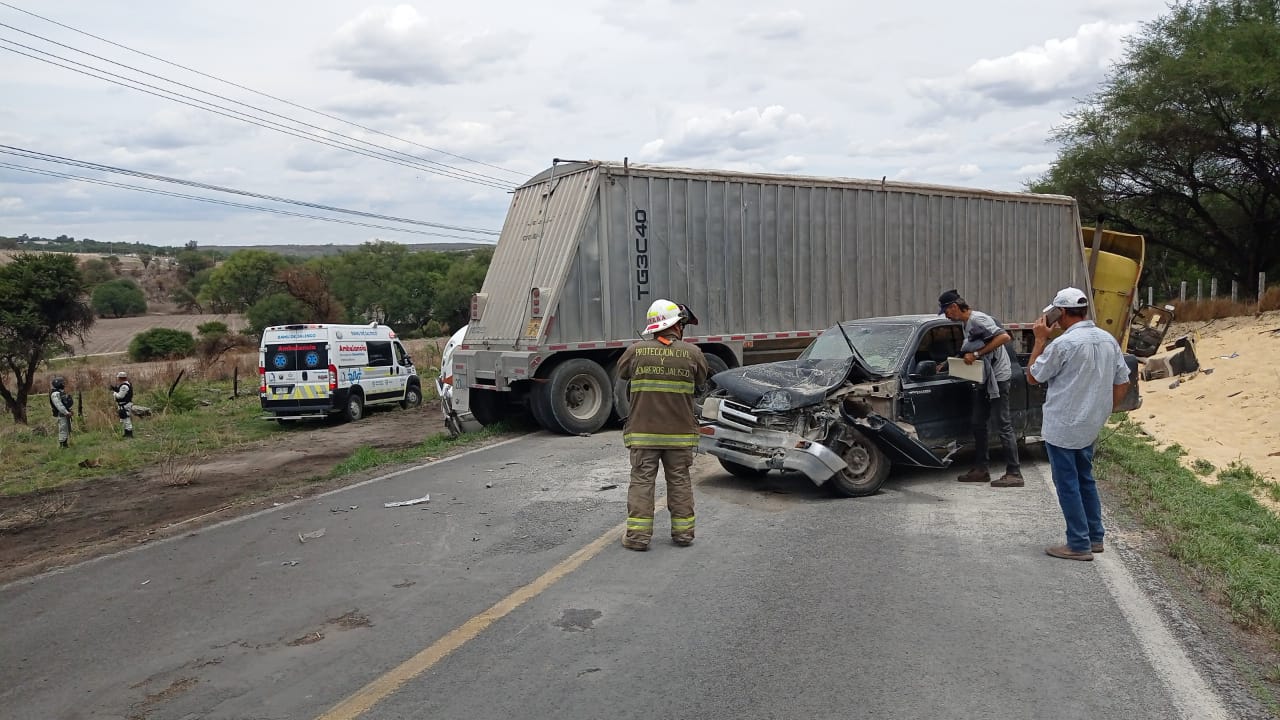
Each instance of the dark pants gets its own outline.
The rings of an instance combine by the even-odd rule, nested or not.
[[[1080,449],[1065,449],[1046,443],[1045,445],[1051,467],[1052,476],[1067,527],[1066,537],[1068,547],[1075,552],[1088,552],[1092,544],[1104,542],[1105,529],[1103,525],[1100,499],[1092,472],[1093,446]]]
[[[998,381],[1000,393],[998,398],[989,398],[984,384],[978,384],[975,389],[971,419],[975,444],[975,467],[987,468],[989,461],[989,422],[994,411],[999,435],[1006,461],[1006,473],[1020,475],[1020,465],[1009,403],[1010,381]]]

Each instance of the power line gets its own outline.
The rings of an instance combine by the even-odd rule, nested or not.
[[[508,180],[475,172],[406,153],[358,138],[341,134],[320,126],[293,118],[250,104],[246,103],[184,83],[86,51],[1,22],[0,26],[40,40],[149,77],[251,109],[258,112],[339,137],[390,152],[454,172],[485,180],[510,185]],[[19,45],[37,52],[46,52],[24,45]],[[101,68],[91,68],[105,73]]]
[[[240,208],[286,216],[372,228],[412,234],[477,242],[477,238],[435,232],[409,229],[295,212],[203,197],[110,181],[24,166],[0,161],[0,168],[4,168],[34,174],[60,178],[99,185],[220,205]]]
[[[430,146],[390,134],[346,119],[341,117],[275,96],[195,69],[122,44],[71,26],[0,0],[0,5],[63,28],[125,50],[230,86],[300,109],[370,132],[448,156],[512,174],[523,180],[529,178],[530,174],[512,170]]]
[[[294,137],[426,172],[506,191],[512,190],[513,186],[485,180],[471,178],[425,166],[417,159],[407,162],[381,152],[366,150],[342,141],[328,139],[315,133],[287,126],[230,108],[98,68],[1,37],[0,42],[26,49],[48,57],[43,57],[0,45],[0,49],[148,94]],[[47,58],[52,58],[88,69],[82,70]]]
[[[0,154],[14,155],[23,158],[142,178],[249,197],[328,211],[354,215],[368,218],[455,231],[497,236],[501,233],[496,231],[417,220],[342,208],[222,186],[107,165],[49,154],[8,145],[0,144]]]

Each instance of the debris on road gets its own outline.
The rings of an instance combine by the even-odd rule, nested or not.
[[[140,583],[140,585],[146,586],[145,585],[151,582],[151,580],[149,579]]]
[[[599,490],[602,491],[610,490],[618,488],[618,484],[608,484],[600,487]]]
[[[1216,356],[1216,359],[1233,359],[1239,357],[1239,352],[1234,352],[1230,355],[1224,355]]]
[[[1169,387],[1171,389],[1175,389],[1180,386],[1182,381],[1179,379],[1170,384]]]
[[[281,563],[282,566],[295,566],[299,565],[299,560],[288,560]]]
[[[317,539],[324,536],[326,531],[323,527],[321,529],[305,533],[300,533],[298,537],[300,542],[305,544],[306,540],[311,539]]]
[[[492,483],[486,483],[485,487],[487,488],[485,489],[490,489],[493,487]]]
[[[347,512],[358,509],[359,505],[352,505],[345,508],[337,507],[330,508],[330,512],[334,513]]]
[[[1227,396],[1227,398],[1230,398],[1235,397],[1243,393],[1245,391],[1237,391]]]
[[[415,505],[430,502],[430,494],[421,497],[409,500],[384,503],[384,508],[390,508]]]

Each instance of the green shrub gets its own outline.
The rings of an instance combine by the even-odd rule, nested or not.
[[[204,323],[197,326],[197,333],[202,336],[207,336],[226,335],[230,333],[230,330],[226,323],[217,320]]]
[[[91,298],[91,305],[95,313],[100,317],[112,317],[116,318],[146,314],[147,305],[144,293],[133,280],[125,279],[116,279],[98,285],[93,291]]]
[[[250,333],[259,337],[264,329],[272,326],[303,322],[308,314],[308,310],[302,302],[290,295],[283,293],[277,293],[268,296],[258,301],[249,308],[246,313]]]
[[[195,392],[184,384],[179,384],[170,396],[166,389],[160,388],[152,390],[146,394],[146,405],[154,412],[177,414],[189,412],[197,406],[198,402]]]
[[[131,359],[136,362],[184,358],[192,355],[196,344],[194,338],[190,332],[165,328],[153,328],[135,336],[130,344],[128,352]]]

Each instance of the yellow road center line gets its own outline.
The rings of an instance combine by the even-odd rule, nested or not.
[[[372,681],[321,716],[316,720],[353,720],[371,709],[406,683],[430,669],[450,654],[477,636],[492,624],[543,592],[585,563],[612,543],[620,541],[620,533],[625,532],[625,522],[612,528],[531,582],[521,587],[486,610],[473,617],[400,665]],[[661,497],[655,502],[655,514],[666,507],[666,497]]]

